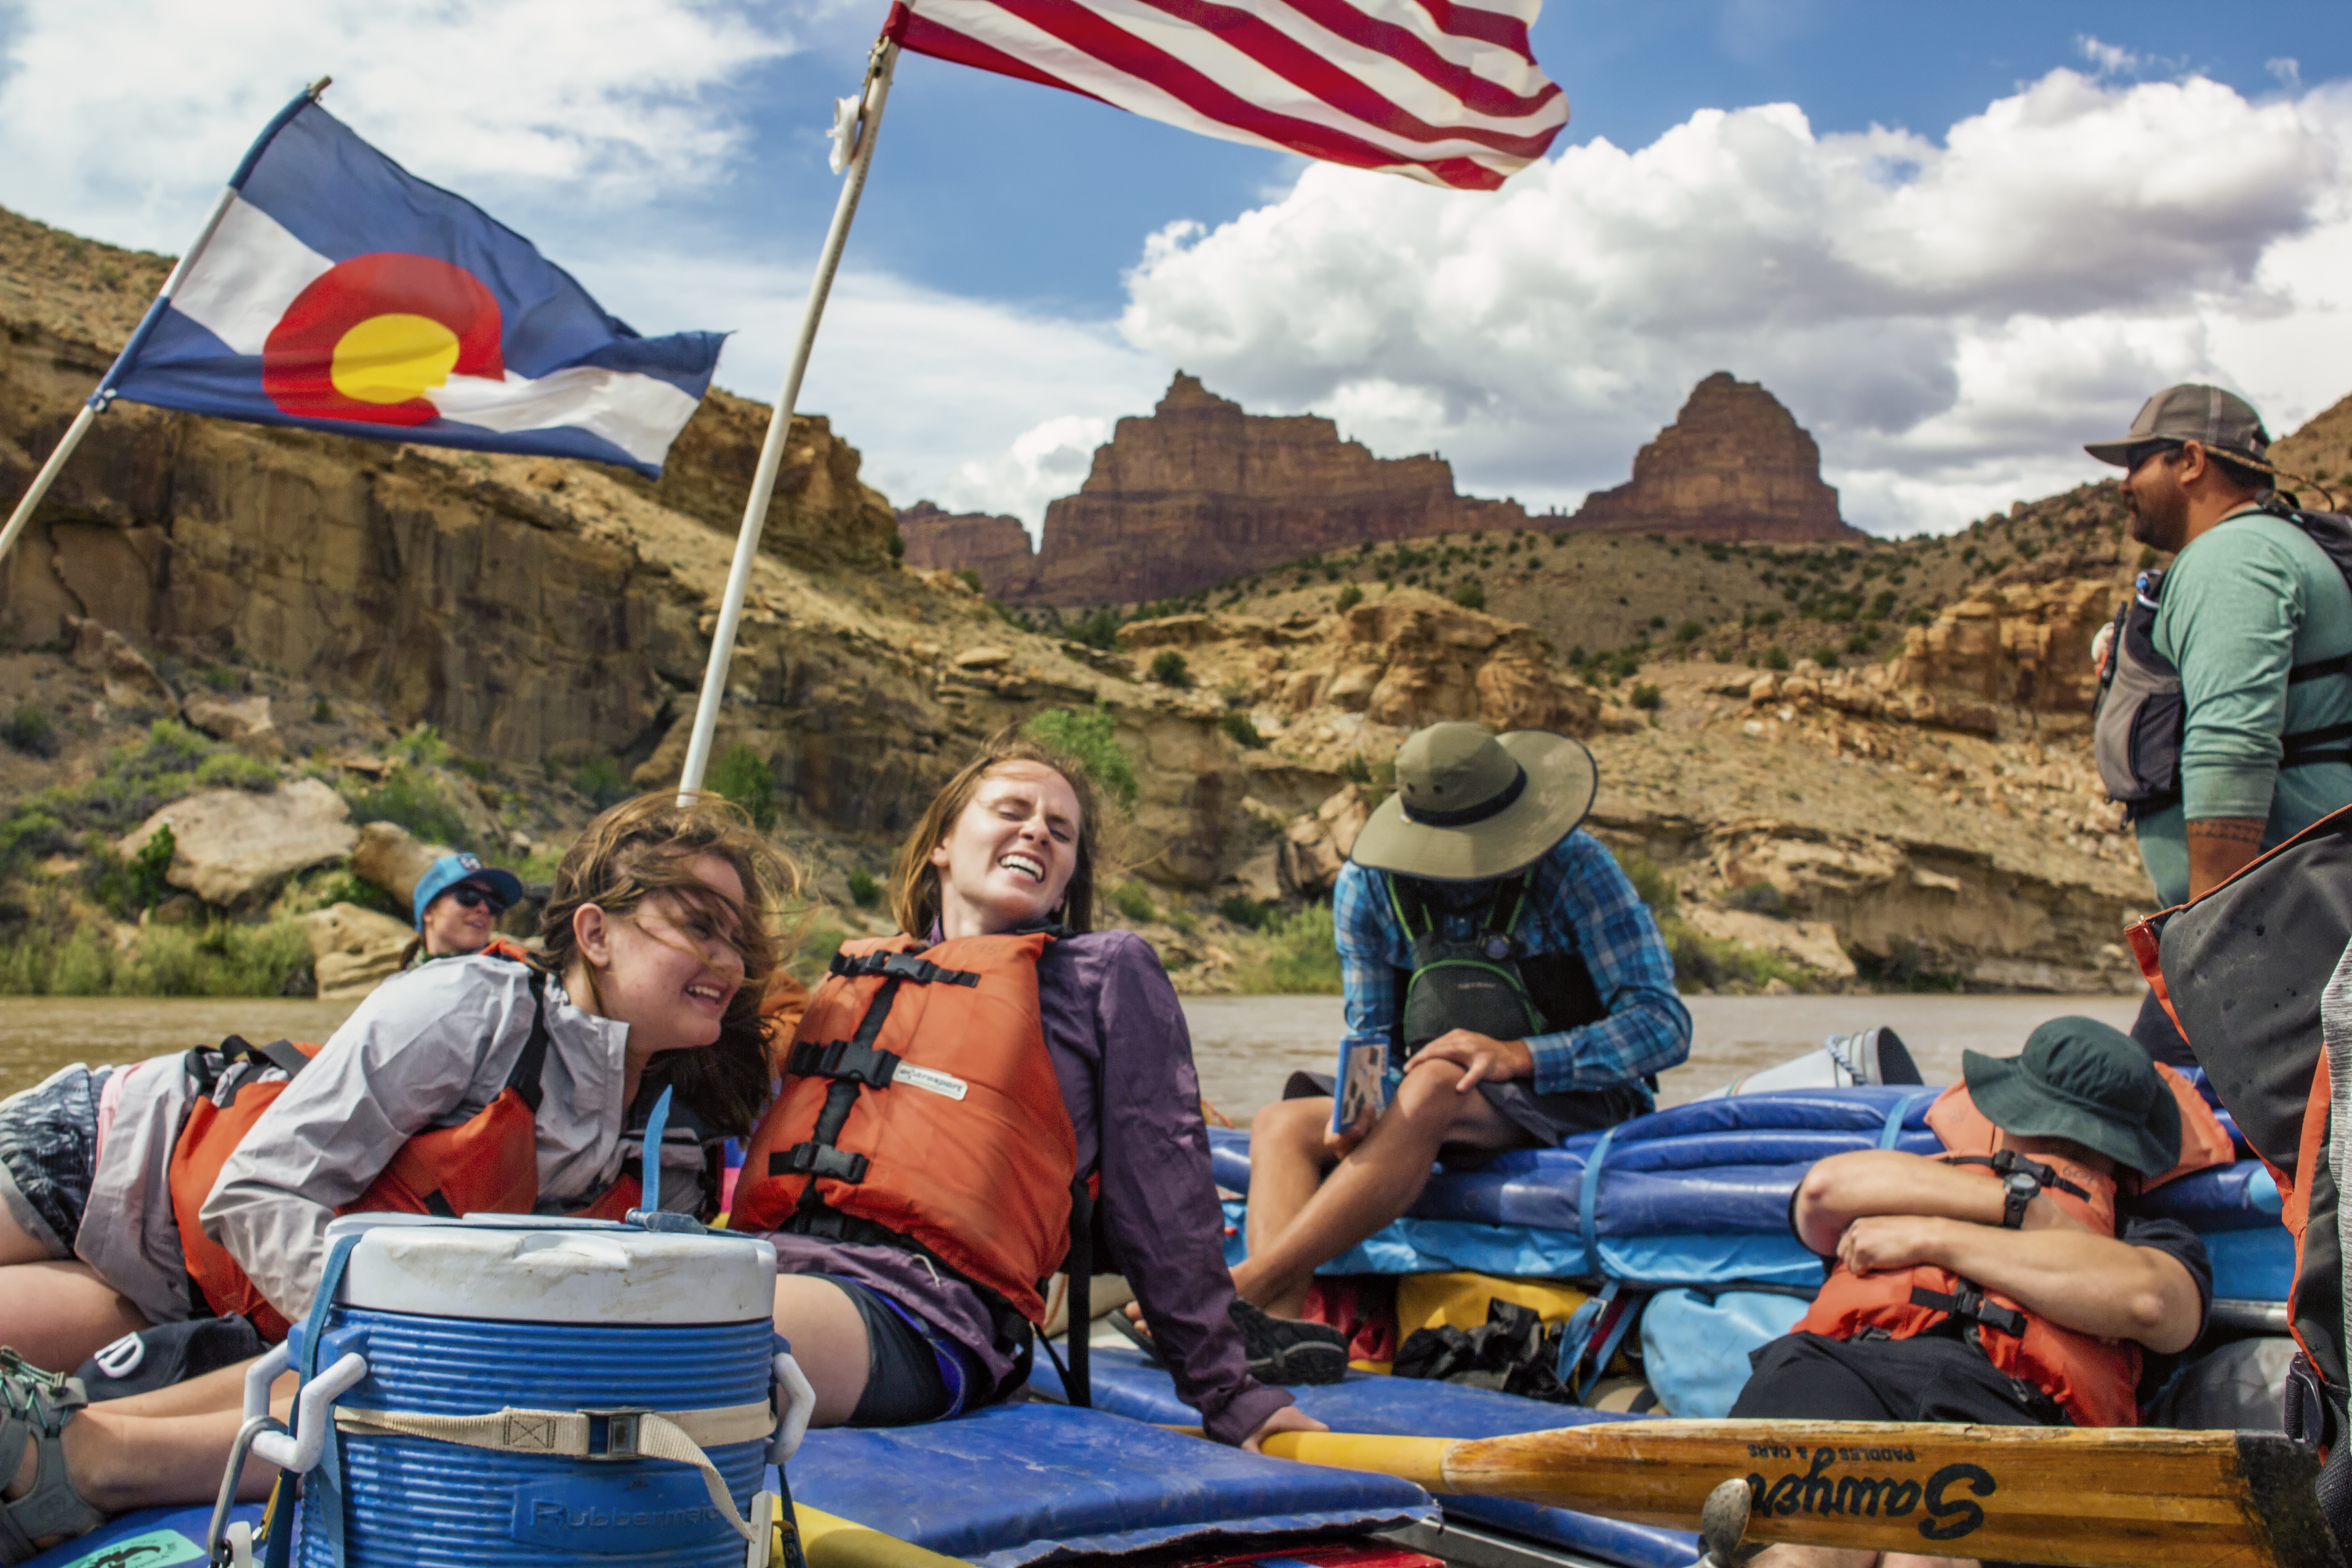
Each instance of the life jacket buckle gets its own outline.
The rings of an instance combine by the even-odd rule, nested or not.
[[[643,1417],[656,1413],[649,1407],[608,1407],[604,1408],[583,1408],[579,1413],[587,1418],[588,1430],[584,1458],[591,1460],[627,1460],[641,1458],[640,1445]]]

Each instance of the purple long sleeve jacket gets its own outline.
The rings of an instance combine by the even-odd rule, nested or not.
[[[1209,1436],[1236,1445],[1292,1397],[1251,1377],[1230,1310],[1234,1293],[1223,1250],[1223,1220],[1213,1183],[1188,1028],[1177,997],[1153,948],[1131,931],[1113,931],[1066,936],[1049,944],[1037,967],[1045,1038],[1076,1134],[1080,1169],[1100,1164],[1102,1220],[1111,1255],[1096,1267],[1123,1273],[1133,1287],[1181,1397],[1201,1413]],[[829,1273],[864,1284],[918,1316],[1001,1381],[1013,1364],[994,1342],[988,1312],[971,1289],[903,1251],[780,1234],[772,1237],[782,1273]]]

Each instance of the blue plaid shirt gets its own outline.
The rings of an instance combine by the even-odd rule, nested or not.
[[[1533,1087],[1539,1093],[1591,1090],[1628,1084],[1687,1059],[1693,1020],[1675,992],[1672,957],[1652,916],[1611,853],[1589,835],[1578,829],[1528,868],[1527,898],[1513,932],[1528,952],[1580,952],[1609,1016],[1586,1026],[1525,1039],[1535,1062]],[[1350,863],[1342,868],[1334,889],[1334,916],[1345,999],[1346,1044],[1389,1043],[1403,1000],[1395,973],[1412,968],[1412,942],[1391,905],[1386,873]],[[1449,938],[1472,938],[1484,918],[1481,913],[1440,916]]]

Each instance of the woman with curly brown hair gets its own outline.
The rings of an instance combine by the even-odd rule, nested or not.
[[[13,1200],[1,1209],[0,1336],[36,1355],[0,1352],[0,1563],[21,1561],[36,1540],[83,1532],[112,1511],[210,1497],[238,1424],[242,1368],[86,1408],[83,1386],[61,1372],[130,1326],[242,1311],[267,1331],[302,1315],[318,1286],[327,1225],[339,1210],[389,1209],[623,1214],[636,1197],[629,1141],[666,1088],[680,1138],[662,1140],[662,1206],[715,1214],[718,1184],[704,1144],[751,1131],[769,1086],[761,998],[780,956],[774,914],[797,884],[793,871],[735,808],[711,796],[681,805],[667,795],[625,802],[595,818],[557,869],[537,959],[509,949],[445,960],[387,981],[307,1061],[270,1049],[226,1064],[206,1052],[81,1073],[79,1094],[50,1093],[58,1079],[0,1105],[0,1163]]]

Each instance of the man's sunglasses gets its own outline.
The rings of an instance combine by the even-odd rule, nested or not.
[[[2158,440],[2140,443],[2126,450],[2125,467],[2127,475],[2134,472],[2151,458],[2180,450],[2183,443],[2170,440]]]
[[[471,909],[487,905],[494,914],[503,912],[508,906],[487,889],[469,884],[461,884],[450,889],[449,896],[463,908]]]

